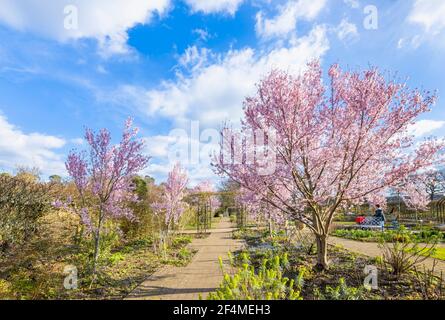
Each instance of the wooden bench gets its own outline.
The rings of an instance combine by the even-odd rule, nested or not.
[[[356,226],[358,228],[363,229],[361,230],[370,229],[378,229],[382,230],[382,222],[380,218],[374,217],[366,217],[361,223]]]

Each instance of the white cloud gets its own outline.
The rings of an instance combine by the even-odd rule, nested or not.
[[[411,48],[416,49],[420,46],[423,39],[422,38],[420,35],[415,35],[415,36],[404,38],[400,38],[397,44],[397,48],[400,49],[401,49],[408,46],[409,47],[413,47]]]
[[[245,97],[255,92],[255,84],[273,68],[280,68],[295,73],[299,72],[309,60],[322,57],[329,48],[326,28],[318,25],[306,36],[289,41],[286,45],[262,50],[250,48],[229,51],[224,53],[217,53],[205,48],[190,47],[178,59],[177,73],[174,79],[160,82],[157,87],[148,89],[141,86],[125,85],[102,94],[99,98],[119,106],[131,107],[158,121],[163,117],[172,122],[172,126],[181,128],[189,134],[190,120],[198,120],[201,130],[211,128],[218,129],[225,119],[238,123],[242,113],[242,103]],[[172,136],[162,135],[146,137],[146,154],[154,157],[145,173],[153,176],[162,182],[173,165],[178,159],[171,156],[172,151],[178,148],[190,153],[180,158],[192,178],[191,184],[208,179],[213,181],[217,179],[210,166],[209,150],[217,148],[218,131],[215,131],[217,138],[208,140],[207,136],[188,138],[188,136],[178,139]],[[201,140],[199,159],[198,163],[192,160],[190,144]]]
[[[437,34],[441,32],[445,29],[445,1],[441,0],[416,0],[414,4],[408,17],[408,21],[412,23],[419,24],[425,29],[425,32],[432,34]]]
[[[263,11],[258,12],[256,16],[256,25],[255,27],[257,35],[263,38],[267,39],[275,37],[285,37],[295,31],[299,19],[310,20],[314,19],[324,7],[326,3],[326,0],[290,0],[284,5],[278,7],[278,14],[272,18],[264,18],[265,15]]]
[[[192,32],[197,35],[198,35],[199,39],[203,41],[206,41],[212,37],[206,29],[197,28],[192,31]]]
[[[216,181],[217,177],[211,168],[210,164],[211,160],[210,155],[219,149],[218,143],[219,135],[216,131],[214,137],[208,140],[206,135],[201,132],[202,137],[193,137],[181,129],[184,134],[179,136],[173,132],[169,135],[162,135],[152,136],[144,138],[146,144],[145,153],[153,158],[146,170],[142,173],[155,177],[156,180],[163,181],[166,179],[168,173],[177,161],[180,161],[182,166],[189,171],[190,183],[195,184],[200,181],[207,180],[212,180]],[[194,149],[198,150],[198,154],[191,154]]]
[[[433,132],[444,127],[445,125],[445,121],[431,120],[419,120],[414,124],[410,126],[408,130],[409,134],[413,135],[418,138],[425,136],[432,133]]]
[[[108,72],[106,68],[104,66],[100,65],[98,66],[97,66],[96,70],[99,74],[103,74],[104,75],[108,74]]]
[[[351,41],[359,37],[359,35],[356,24],[350,23],[347,19],[343,19],[339,25],[337,26],[336,31],[338,38],[341,40]]]
[[[206,14],[215,13],[227,13],[231,15],[235,14],[238,8],[245,0],[184,0],[191,8],[193,12],[202,12]]]
[[[403,29],[404,31],[403,36],[398,39],[397,46],[398,49],[418,49],[423,43],[427,42],[436,47],[442,47],[445,42],[445,18],[445,1],[441,0],[415,0],[406,18],[406,24]]]
[[[18,166],[37,167],[42,170],[42,173],[47,175],[52,174],[65,175],[65,169],[62,155],[55,151],[65,146],[66,141],[60,138],[39,133],[31,133],[27,134],[23,132],[15,126],[9,123],[5,117],[0,114],[0,168],[3,170],[11,170]]]
[[[0,23],[25,32],[30,32],[59,41],[66,41],[74,39],[89,38],[97,39],[103,54],[128,53],[127,41],[128,39],[127,30],[140,23],[148,23],[155,13],[162,14],[168,9],[171,0],[93,0],[72,0],[68,2],[78,9],[78,29],[65,29],[65,19],[67,15],[64,10],[67,3],[62,1],[46,0],[3,0],[1,4],[0,17]]]
[[[181,164],[187,171],[189,178],[189,186],[194,186],[203,181],[211,181],[215,183],[219,182],[220,178],[214,173],[209,165],[203,165],[185,166],[182,162]],[[146,170],[140,174],[151,176],[155,178],[157,182],[162,182],[166,181],[168,174],[171,170],[175,163],[171,162],[164,162],[160,163],[150,163]]]
[[[189,47],[185,50],[184,54],[179,57],[179,64],[183,67],[190,67],[194,69],[198,69],[202,67],[205,63],[207,63],[210,57],[214,56],[210,50],[206,48],[199,48],[196,46],[191,46],[193,47]]]
[[[351,8],[355,9],[359,8],[360,4],[358,0],[344,0],[344,3],[351,7]]]
[[[169,136],[157,135],[158,136],[153,136],[145,138],[144,137],[145,147],[145,153],[152,157],[159,157],[166,158],[168,155],[168,150],[171,145],[171,144],[175,143],[175,139],[173,136]]]
[[[73,138],[75,139],[71,139],[70,142],[75,145],[83,145],[85,142],[86,141],[82,138]]]
[[[289,46],[275,48],[268,51],[257,51],[251,48],[247,48],[240,50],[232,50],[223,55],[209,55],[207,51],[197,50],[192,50],[201,57],[205,55],[210,60],[194,59],[199,62],[199,67],[191,66],[184,72],[179,72],[175,81],[163,81],[158,88],[144,91],[139,88],[127,87],[126,92],[131,92],[135,98],[133,104],[139,109],[145,109],[146,114],[152,116],[160,115],[171,119],[175,119],[177,124],[184,124],[187,119],[199,120],[205,126],[219,126],[223,120],[233,120],[237,122],[242,114],[242,102],[245,96],[254,93],[256,83],[268,72],[275,67],[293,72],[299,72],[309,60],[322,56],[329,48],[325,27],[317,26],[306,36],[293,41]]]

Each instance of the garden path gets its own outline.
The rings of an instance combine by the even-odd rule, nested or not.
[[[220,269],[218,258],[221,257],[226,265],[228,264],[228,252],[240,249],[245,245],[244,240],[236,240],[232,239],[232,232],[234,229],[228,218],[223,218],[219,223],[215,229],[210,230],[211,234],[206,239],[194,239],[189,246],[197,251],[191,262],[186,267],[181,267],[169,266],[157,271],[133,291],[126,299],[132,300],[198,300],[200,295],[205,299],[209,293],[214,291],[218,287],[222,280],[222,273]]]
[[[371,257],[377,257],[382,256],[382,251],[379,247],[377,243],[368,242],[364,242],[347,239],[336,237],[331,236],[329,239],[329,243],[333,245],[338,245],[349,251],[365,255]],[[437,264],[435,268],[435,272],[439,274],[442,272],[445,276],[445,261],[441,260],[437,260]],[[428,257],[423,263],[419,265],[421,269],[425,268],[431,270],[433,266],[434,259]]]

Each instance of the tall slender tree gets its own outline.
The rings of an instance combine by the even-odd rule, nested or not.
[[[187,207],[187,203],[183,201],[184,197],[186,196],[186,192],[188,181],[188,176],[185,170],[181,166],[179,161],[168,175],[168,178],[165,184],[161,201],[154,204],[153,207],[158,214],[164,214],[166,229],[167,227],[167,233],[173,226],[177,224]]]

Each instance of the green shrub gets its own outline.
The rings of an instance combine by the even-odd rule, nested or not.
[[[441,241],[445,239],[445,234],[439,230],[435,230],[430,228],[423,228],[417,236],[418,239],[421,240],[429,241],[433,239],[438,239],[436,240]]]
[[[174,248],[179,248],[184,246],[192,242],[192,238],[190,236],[186,235],[181,235],[183,236],[178,236],[173,239],[171,243],[171,246]]]
[[[300,292],[305,269],[301,269],[297,278],[292,280],[283,276],[284,271],[289,267],[289,263],[287,253],[274,255],[271,259],[263,259],[260,267],[256,271],[254,266],[250,265],[250,257],[245,251],[239,258],[244,262],[234,275],[230,275],[224,271],[222,259],[220,257],[220,265],[224,275],[223,281],[219,288],[216,292],[209,295],[208,299],[215,300],[301,300]],[[230,254],[229,259],[233,264],[233,259]]]
[[[0,279],[0,300],[11,299],[13,298],[12,288],[11,284],[7,281],[3,279]]]
[[[181,258],[179,259],[186,262],[190,261],[190,260],[193,255],[192,251],[185,247],[183,248],[181,248],[178,253],[178,257]]]
[[[353,230],[343,229],[338,229],[334,231],[333,235],[335,236],[357,240],[376,237],[379,234],[375,231],[369,230],[351,229]]]
[[[112,254],[108,257],[109,263],[113,265],[120,261],[124,260],[125,258],[124,254],[120,252],[117,252]]]
[[[131,252],[135,250],[140,249],[149,248],[153,246],[153,238],[149,236],[147,237],[136,239],[128,243],[122,250],[122,252],[127,253]]]
[[[317,287],[314,292],[316,298],[320,300],[358,300],[363,299],[364,295],[364,287],[354,288],[356,287],[348,287],[344,278],[340,278],[339,285],[335,287],[327,286],[324,293],[321,293]]]
[[[40,220],[50,209],[51,199],[51,188],[48,184],[39,183],[37,179],[23,173],[14,177],[6,175],[0,175],[0,252],[6,252],[13,247],[16,247],[28,243],[32,240],[33,236],[37,234],[40,226]]]
[[[377,242],[381,241],[390,242],[409,242],[413,241],[420,242],[429,242],[434,240],[441,241],[445,238],[441,231],[428,228],[424,228],[418,233],[414,233],[407,229],[405,226],[401,225],[397,230],[389,230],[381,231],[371,230],[349,229],[338,229],[333,232],[333,235],[339,237],[355,240],[368,241],[373,241]]]

